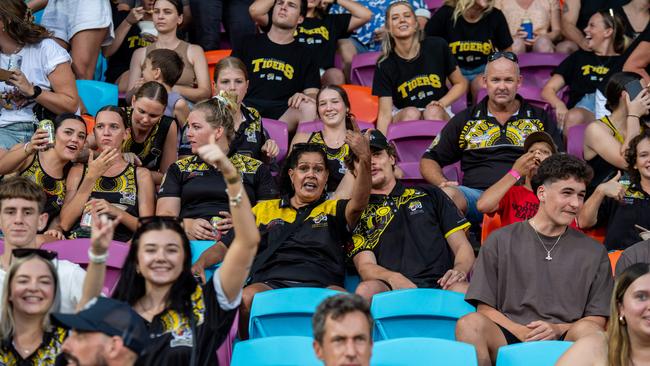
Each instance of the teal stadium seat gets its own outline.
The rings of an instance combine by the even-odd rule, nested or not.
[[[312,336],[311,318],[318,305],[326,298],[341,293],[335,290],[320,288],[290,288],[273,290],[257,293],[253,299],[250,316],[249,327],[249,333],[250,339],[280,336]]]
[[[402,366],[425,365],[464,366],[476,366],[478,363],[475,348],[470,344],[443,339],[427,338],[402,338],[375,342],[373,350],[373,355],[371,361],[371,366]]]
[[[501,347],[498,352],[496,366],[518,366],[522,365],[531,366],[553,366],[564,352],[573,344],[573,342],[559,341],[539,341],[535,342],[528,342]]]
[[[86,107],[88,114],[95,116],[99,109],[107,105],[111,105],[118,106],[118,89],[117,85],[99,81],[89,80],[76,80],[76,84],[80,98]]]
[[[464,295],[456,292],[434,289],[408,289],[381,293],[374,296],[371,305],[371,312],[375,320],[374,335],[374,341],[408,337],[417,337],[440,338],[450,340],[455,340],[455,328],[457,319],[469,313],[474,312],[475,308],[464,300]]]
[[[313,349],[311,337],[291,336],[285,336],[281,337],[272,337],[249,340],[236,343],[234,348],[233,355],[230,365],[235,366],[322,366],[322,363],[316,357]]]

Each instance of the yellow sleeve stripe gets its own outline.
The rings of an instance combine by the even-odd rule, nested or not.
[[[464,230],[469,228],[472,225],[468,222],[465,222],[465,223],[447,232],[444,237],[446,239],[451,235],[460,230]]]

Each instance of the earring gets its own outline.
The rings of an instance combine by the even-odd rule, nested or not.
[[[622,316],[624,315],[620,315],[618,320],[619,320],[620,325],[626,326],[624,325],[626,325],[626,321],[624,317]]]

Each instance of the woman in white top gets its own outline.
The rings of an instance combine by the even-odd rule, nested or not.
[[[6,81],[0,81],[0,150],[7,149],[16,144],[28,141],[34,132],[34,124],[42,114],[56,115],[66,112],[75,112],[80,106],[68,53],[52,39],[46,29],[33,23],[23,0],[3,0],[0,9],[0,20],[2,24],[0,31],[0,68],[6,70],[11,68],[11,74],[5,73]],[[9,65],[17,59],[22,59],[21,65]],[[41,113],[43,109],[52,113]]]

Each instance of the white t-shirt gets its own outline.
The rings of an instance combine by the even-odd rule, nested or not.
[[[63,63],[70,62],[71,58],[67,51],[56,43],[53,39],[47,38],[36,44],[25,45],[18,53],[22,58],[22,63],[21,70],[32,84],[40,86],[44,90],[52,90],[48,76],[59,65]],[[21,98],[15,87],[4,82],[0,82],[0,126],[8,125],[13,123],[35,121],[33,113],[34,101],[28,104],[19,108],[16,107],[9,95],[15,95]],[[10,56],[0,52],[0,68],[8,69]]]
[[[59,302],[60,306],[57,308],[55,303],[52,312],[75,313],[76,307],[82,296],[83,288],[83,284],[86,273],[79,265],[66,260],[60,260],[54,259],[53,262],[57,270],[60,293]],[[3,295],[6,272],[0,268],[0,299]],[[0,313],[2,310],[2,303],[0,303]]]

